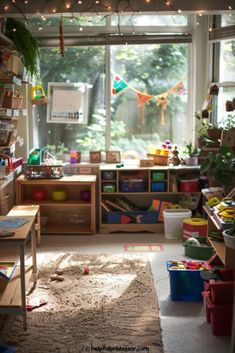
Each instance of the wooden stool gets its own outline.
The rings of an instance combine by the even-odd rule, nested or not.
[[[38,205],[15,205],[9,212],[7,215],[8,216],[34,216],[35,218],[35,229],[36,233],[37,245],[40,245],[41,240],[40,223],[40,206]]]

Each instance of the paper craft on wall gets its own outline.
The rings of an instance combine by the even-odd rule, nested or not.
[[[85,83],[48,83],[48,95],[47,118],[47,122],[54,123],[73,123],[86,124],[88,117],[89,89],[91,86]]]

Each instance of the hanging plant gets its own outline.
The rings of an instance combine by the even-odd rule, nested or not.
[[[38,54],[39,56],[38,45],[36,39],[32,36],[25,23],[21,21],[17,20],[13,18],[7,18],[6,25],[6,30],[5,35],[14,43],[15,47],[21,55],[23,64],[28,72],[33,76],[39,77],[38,64],[37,66],[38,60]]]

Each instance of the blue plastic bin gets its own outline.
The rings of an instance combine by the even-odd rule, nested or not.
[[[122,181],[120,184],[120,191],[123,192],[144,192],[145,190],[145,182],[143,181]]]
[[[164,182],[160,182],[160,181],[158,182],[152,182],[151,185],[151,191],[154,192],[163,192],[167,189],[165,189],[166,185]]]
[[[202,293],[204,290],[204,282],[200,275],[201,271],[200,270],[176,269],[171,269],[172,264],[169,260],[167,263],[167,268],[169,272],[170,284],[170,288],[171,300],[176,301],[203,301]]]

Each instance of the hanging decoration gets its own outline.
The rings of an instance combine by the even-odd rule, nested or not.
[[[137,104],[139,108],[141,107],[148,102],[153,98],[155,97],[146,93],[143,93],[139,91],[136,91],[137,99]]]
[[[180,96],[187,92],[187,91],[183,83],[183,80],[178,81],[174,86],[167,91],[155,96],[153,95],[147,94],[149,93],[139,91],[127,84],[119,75],[115,75],[112,87],[112,93],[114,96],[118,96],[124,93],[129,89],[134,91],[136,93],[137,99],[137,106],[142,109],[141,114],[141,120],[142,126],[144,123],[144,107],[150,100],[155,99],[157,104],[162,110],[161,119],[161,123],[163,127],[165,123],[165,111],[168,103],[168,99],[170,94],[176,94]]]
[[[63,24],[62,15],[61,17],[59,27],[59,32],[60,36],[59,34],[60,44],[60,51],[61,57],[64,57],[64,41],[63,28]]]
[[[112,93],[113,95],[118,96],[122,94],[129,89],[129,87],[128,85],[120,76],[116,75],[113,82]]]
[[[142,92],[136,90],[137,100],[137,105],[140,111],[140,115],[141,125],[144,126],[145,118],[145,104],[150,101],[153,97],[153,96],[146,93],[142,93]]]
[[[186,91],[186,89],[182,81],[182,80],[178,82],[177,81],[176,85],[171,88],[170,91],[172,93],[178,94],[179,96],[183,95]]]
[[[44,90],[42,85],[41,84],[37,84],[32,86],[32,103],[36,105],[44,104],[47,103],[48,99],[47,98]]]
[[[165,122],[165,112],[168,101],[169,92],[165,92],[161,94],[157,96],[156,95],[157,105],[158,106],[160,106],[162,110],[161,119],[161,125],[164,126]]]

